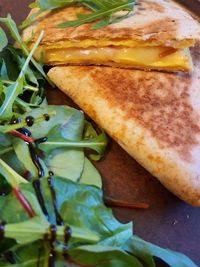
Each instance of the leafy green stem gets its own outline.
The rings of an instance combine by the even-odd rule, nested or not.
[[[71,147],[84,148],[88,147],[86,148],[95,148],[97,146],[101,146],[103,147],[107,144],[104,142],[98,142],[82,141],[78,142],[68,141],[60,142],[48,141],[44,143],[43,142],[42,146],[51,146],[55,147],[56,146],[57,148],[66,147]]]
[[[22,183],[28,183],[27,181],[16,172],[6,163],[1,159],[0,160],[0,173],[4,176],[7,181],[12,187],[13,188],[18,188],[19,184]]]
[[[30,137],[25,135],[15,130],[13,130],[8,133],[11,135],[17,137],[23,140],[24,141],[29,143],[33,143],[35,141]]]
[[[13,193],[22,206],[25,211],[26,211],[30,218],[34,217],[35,215],[35,214],[31,206],[28,202],[24,196],[18,188],[14,188],[13,191]]]
[[[38,87],[36,87],[29,85],[24,85],[24,89],[29,90],[34,92],[38,92],[39,91]],[[3,85],[4,84],[11,85],[15,83],[14,81],[8,80],[2,80]]]
[[[18,242],[23,243],[21,242],[26,243],[31,242],[42,239],[43,239],[45,235],[45,239],[50,239],[51,234],[50,229],[50,225],[47,221],[43,221],[43,219],[38,217],[19,223],[11,224],[6,224],[4,229],[5,233],[5,237],[9,238],[13,238],[17,240]],[[68,225],[70,228],[72,233],[71,238],[90,243],[95,243],[99,241],[100,240],[100,236],[94,232],[90,231],[90,230]],[[56,240],[64,243],[64,238],[65,226],[57,226],[56,229]]]
[[[25,127],[27,127],[27,123],[25,119],[23,119],[20,123],[7,125],[3,126],[0,126],[0,132],[7,133],[11,132],[11,131],[19,129]],[[38,124],[44,121],[45,121],[45,120],[44,116],[39,116],[41,117],[35,118],[34,123],[34,124]],[[49,112],[48,114],[50,117],[55,115],[57,113],[53,112]]]
[[[55,148],[87,148],[91,149],[95,151],[101,156],[102,156],[105,150],[107,143],[107,138],[104,132],[101,134],[93,138],[87,140],[87,139],[79,141],[72,141],[64,139],[56,141],[53,141],[49,140],[46,142],[40,145],[41,149],[45,150],[43,151],[48,151]]]
[[[7,181],[11,186],[13,190],[12,191],[16,198],[30,217],[31,217],[35,216],[34,212],[30,205],[26,199],[21,192],[19,188],[19,184],[22,183],[29,183],[17,173],[8,165],[1,159],[0,160],[0,173],[4,176]]]

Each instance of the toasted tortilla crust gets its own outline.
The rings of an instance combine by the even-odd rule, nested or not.
[[[192,75],[182,74],[174,74],[154,72],[145,72],[138,70],[130,70],[106,67],[77,67],[73,66],[69,67],[56,67],[51,69],[48,75],[62,91],[69,95],[74,101],[132,156],[145,168],[156,177],[170,190],[180,198],[193,205],[200,206],[200,91],[200,56],[199,51],[200,45],[192,51],[195,68]]]
[[[90,29],[91,25],[90,23],[82,25],[76,28],[67,28],[61,29],[54,26],[67,20],[72,20],[76,19],[76,14],[88,12],[80,7],[76,7],[66,8],[50,12],[49,11],[45,12],[39,16],[37,21],[31,26],[24,30],[23,35],[23,40],[29,40],[33,36],[32,41],[35,41],[42,29],[46,32],[40,45],[48,46],[57,43],[58,46],[60,41],[62,47],[64,41],[70,41],[73,47],[73,42],[77,44],[81,40],[127,40],[131,39],[140,42],[147,42],[151,45],[161,45],[175,47],[182,47],[185,45],[184,41],[189,41],[190,45],[194,43],[194,41],[200,37],[200,28],[198,22],[191,17],[188,13],[177,4],[169,0],[139,0],[134,11],[134,15],[130,16],[120,22],[95,30]]]

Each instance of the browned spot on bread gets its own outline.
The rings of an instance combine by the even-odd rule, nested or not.
[[[138,1],[136,4],[136,9],[141,10],[152,10],[162,13],[164,12],[164,10],[163,6],[159,4],[152,1]]]
[[[195,135],[200,132],[200,129],[197,123],[197,117],[191,105],[190,101],[189,88],[191,85],[191,77],[187,76],[173,74],[150,72],[133,71],[129,70],[123,71],[119,69],[111,68],[103,68],[95,67],[92,72],[92,78],[97,83],[99,88],[102,88],[98,92],[107,102],[112,108],[116,107],[124,111],[124,120],[132,119],[137,121],[140,125],[149,130],[151,134],[157,141],[161,148],[174,148],[179,152],[184,160],[189,160],[191,147],[198,143]]]

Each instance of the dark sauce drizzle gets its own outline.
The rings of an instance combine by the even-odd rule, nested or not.
[[[37,198],[43,212],[47,219],[48,220],[49,220],[49,216],[42,193],[41,184],[40,178],[44,176],[44,170],[40,162],[39,156],[37,155],[36,150],[33,144],[31,143],[27,143],[27,144],[29,148],[31,158],[34,164],[38,171],[38,175],[39,179],[34,181],[33,182],[33,187],[35,191]],[[31,127],[34,123],[34,119],[32,116],[28,116],[25,120],[26,120],[27,126]],[[27,136],[31,136],[31,132],[27,129],[25,128],[21,128],[20,131],[21,132],[25,135]],[[42,138],[43,139],[38,139],[38,142],[36,142],[36,145],[42,141],[46,141],[46,139]]]
[[[31,157],[32,160],[34,164],[38,171],[38,174],[39,178],[43,177],[44,175],[44,170],[40,162],[39,157],[36,152],[35,149],[34,145],[32,143],[28,143],[30,153]]]
[[[10,122],[11,125],[21,123],[21,118],[14,118],[16,119],[12,119]]]
[[[34,145],[31,143],[27,143],[29,147],[31,158],[34,164],[38,170],[38,175],[40,179],[33,181],[33,187],[36,193],[37,198],[43,212],[47,219],[49,221],[49,216],[42,193],[40,177],[44,176],[44,170],[40,162],[39,157],[36,152]],[[56,219],[56,223],[59,225],[64,225],[64,222],[57,208],[56,193],[54,188],[52,176],[55,174],[50,171],[49,174],[48,183],[51,193],[54,211]],[[48,264],[49,267],[55,267],[55,261],[56,253],[54,249],[56,238],[56,232],[57,230],[56,225],[50,225],[50,250]],[[70,238],[72,234],[72,229],[68,226],[64,230],[64,244],[65,246],[63,250],[63,256],[68,259],[67,246]],[[34,119],[32,116],[28,116],[25,120],[28,127],[32,127],[34,123]],[[18,130],[18,131],[29,137],[31,136],[31,132],[26,128],[22,128]],[[36,146],[41,143],[47,142],[47,137],[43,137],[35,140],[35,144]],[[4,238],[4,225],[0,223],[0,239]],[[50,121],[50,116],[47,114],[43,114],[45,121]],[[13,259],[13,254],[10,254],[10,263],[16,263],[14,257]],[[12,124],[20,123],[22,121],[19,119],[12,120]],[[37,265],[39,267],[39,259]],[[4,193],[1,194],[4,195]]]
[[[30,137],[31,136],[31,132],[27,129],[23,127],[23,128],[18,129],[18,131],[25,135],[26,136]]]
[[[35,119],[34,121],[34,117],[30,116],[27,116],[25,119],[26,123],[28,127],[32,127],[34,123]]]
[[[58,210],[56,197],[56,193],[54,187],[52,176],[53,173],[51,171],[50,174],[49,172],[50,176],[48,179],[48,183],[51,193],[52,201],[55,215],[56,219],[56,221],[57,225],[61,225],[60,226],[64,225],[64,222]]]
[[[70,237],[71,239],[72,233],[72,229],[68,226],[66,226],[64,230],[64,244],[63,255],[66,260],[68,259],[68,244]]]
[[[47,114],[43,114],[45,121],[49,121],[50,120],[50,116]]]
[[[48,139],[47,137],[41,137],[43,138],[36,139],[35,142],[37,144],[45,143]]]
[[[55,262],[56,252],[55,253],[54,247],[56,239],[56,232],[57,230],[56,225],[51,225],[50,228],[50,251],[49,255],[48,264],[49,267],[53,267],[55,266]]]
[[[43,212],[47,219],[48,221],[49,219],[49,215],[47,209],[45,205],[45,202],[42,194],[41,183],[40,179],[36,179],[38,180],[33,181],[33,187],[35,191],[38,201]]]
[[[43,176],[44,176],[44,171],[40,162],[39,157],[36,152],[34,147],[32,143],[27,143],[28,145],[31,157],[32,160],[34,164],[38,170],[38,174],[39,178]],[[31,132],[27,129],[26,128],[22,128],[18,130],[25,135],[30,137],[31,136]],[[42,138],[43,140],[44,143],[44,138]],[[36,144],[37,146],[37,143]]]

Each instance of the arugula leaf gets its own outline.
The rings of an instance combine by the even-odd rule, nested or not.
[[[7,36],[6,35],[3,29],[0,27],[0,52],[7,46],[8,42]]]
[[[0,18],[0,22],[2,22],[9,30],[12,37],[23,51],[26,56],[28,57],[29,53],[28,49],[25,44],[22,40],[17,28],[16,24],[10,15],[9,13],[6,18]],[[52,82],[49,79],[45,73],[43,69],[42,65],[37,62],[32,58],[30,58],[30,60],[34,66],[48,82],[53,86],[54,86]]]
[[[122,16],[120,16],[120,19],[124,19],[132,12],[134,4],[135,4],[135,0],[131,1],[126,1],[120,0],[122,1],[112,1],[109,3],[106,1],[101,1],[100,5],[98,1],[93,1],[95,6],[96,6],[95,10],[91,13],[87,14],[77,14],[77,20],[71,21],[67,21],[63,23],[58,24],[57,27],[61,28],[70,27],[77,27],[83,24],[93,22],[94,22],[98,20],[101,20],[91,27],[91,29],[97,29],[108,25],[115,22],[116,18],[115,16],[113,19],[113,14],[114,14],[120,11],[128,11]]]
[[[5,99],[1,107],[0,108],[0,118],[1,120],[11,118],[12,116],[12,112],[13,104],[16,98],[19,94],[23,93],[23,87],[25,79],[25,78],[24,74],[31,59],[37,47],[43,36],[43,31],[40,35],[33,48],[26,60],[20,73],[18,78],[16,82],[8,87],[5,91]]]
[[[17,49],[8,45],[0,54],[0,59],[1,65],[0,63],[1,69],[1,79],[4,80],[15,81],[18,77],[21,70],[21,66],[19,66],[19,62],[21,61],[22,54],[20,49]],[[3,71],[2,69],[3,67]]]
[[[39,9],[25,20],[20,27],[24,28],[31,24],[39,14],[46,10],[52,10],[65,7],[72,6],[81,5],[85,7],[91,11],[90,13],[86,14],[77,14],[77,20],[71,21],[67,21],[56,26],[60,28],[71,27],[77,27],[83,24],[98,21],[97,23],[91,26],[91,29],[97,29],[109,25],[109,24],[118,22],[120,20],[127,18],[132,11],[135,4],[136,0],[111,0],[113,1],[101,0],[102,1],[96,0],[91,1],[89,0],[37,0],[34,6],[30,6],[33,8],[37,7]],[[122,12],[121,11],[125,13],[118,15],[118,12]]]
[[[42,9],[44,10],[53,9],[64,7],[64,6],[69,5],[75,2],[79,2],[80,1],[68,0],[38,0],[37,2],[37,6],[38,6]]]

